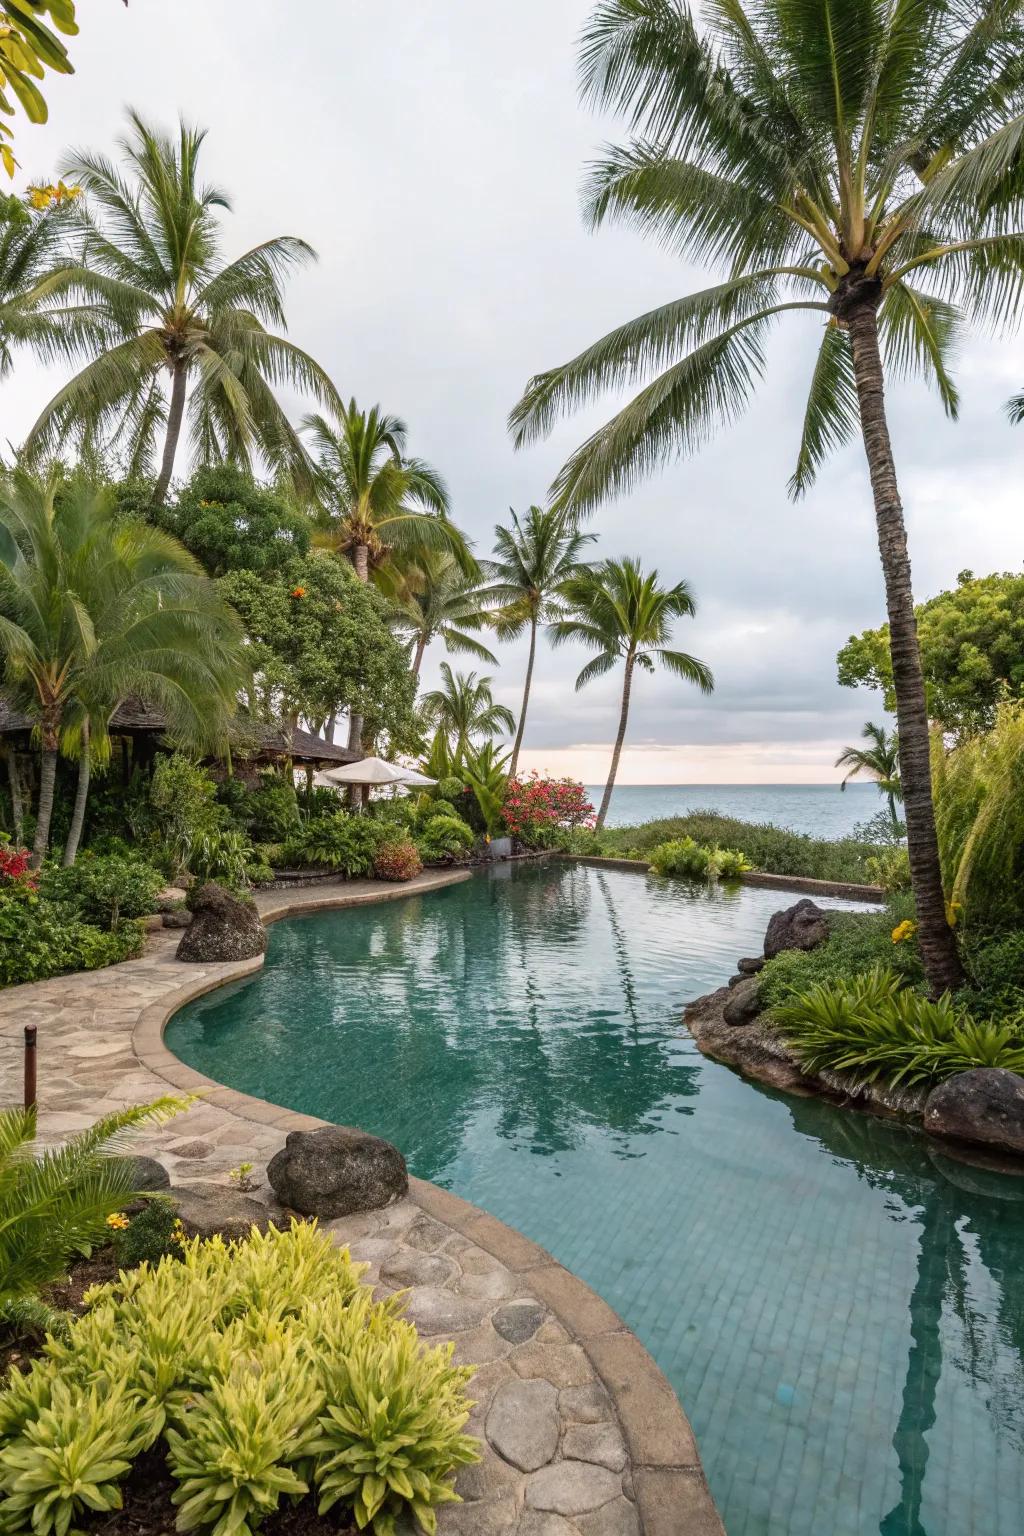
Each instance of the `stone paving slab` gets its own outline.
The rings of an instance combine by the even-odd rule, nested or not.
[[[468,1429],[482,1442],[482,1462],[461,1471],[456,1486],[464,1502],[439,1511],[438,1536],[725,1536],[701,1469],[693,1436],[673,1392],[643,1347],[605,1302],[535,1243],[449,1191],[412,1178],[408,1197],[389,1207],[323,1224],[362,1263],[379,1294],[406,1293],[408,1314],[425,1338],[452,1338],[457,1360],[478,1367],[469,1392],[475,1401]],[[259,970],[262,960],[220,965],[188,965],[173,958],[181,932],[158,929],[140,958],[106,969],[0,991],[0,1104],[20,1100],[24,1024],[39,1026],[39,1138],[56,1143],[108,1112],[174,1090],[200,1095],[195,1104],[167,1125],[140,1133],[137,1150],[160,1158],[175,1184],[227,1181],[228,1170],[247,1160],[259,1175],[288,1132],[324,1123],[214,1083],[174,1058],[161,1040],[166,1021],[185,1001]],[[467,878],[464,871],[431,872],[401,886],[370,881],[257,895],[264,921],[412,895]],[[274,1197],[264,1185],[255,1196],[272,1206]]]

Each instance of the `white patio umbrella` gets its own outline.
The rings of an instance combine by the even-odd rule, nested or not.
[[[391,763],[377,757],[369,757],[357,762],[336,768],[324,770],[318,777],[332,785],[358,785],[374,787],[393,785],[432,785],[436,782],[415,770]]]

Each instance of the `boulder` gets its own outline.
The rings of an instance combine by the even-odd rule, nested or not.
[[[185,908],[166,911],[162,914],[162,924],[165,929],[183,929],[189,927],[192,922],[192,913]]]
[[[170,1187],[170,1175],[157,1159],[142,1155],[135,1155],[124,1159],[131,1165],[132,1189],[138,1193],[165,1190]]]
[[[764,959],[770,959],[786,950],[811,950],[825,941],[829,933],[826,914],[815,902],[808,898],[803,898],[791,907],[775,913],[769,921],[764,944]]]
[[[188,1234],[209,1237],[219,1233],[228,1239],[247,1238],[253,1225],[264,1229],[268,1222],[268,1212],[265,1206],[235,1189],[212,1183],[201,1182],[194,1184],[169,1188],[168,1194],[175,1204],[180,1218]]]
[[[741,958],[736,962],[738,972],[745,975],[755,975],[763,968],[766,962],[764,955],[756,957]]]
[[[730,996],[723,1009],[722,1018],[728,1026],[742,1026],[751,1023],[761,1011],[758,996],[758,981],[756,977],[747,977],[740,980],[730,991]]]
[[[193,901],[193,920],[185,930],[176,952],[179,960],[190,962],[211,963],[252,959],[266,950],[267,937],[257,909],[251,901],[241,900],[223,887],[209,882],[201,888]]]
[[[408,1193],[408,1175],[404,1157],[391,1143],[367,1133],[346,1127],[326,1126],[310,1132],[298,1131],[288,1134],[285,1145],[271,1160],[267,1169],[269,1181],[281,1203],[305,1215],[333,1218],[386,1206]]]
[[[926,1101],[923,1120],[925,1129],[930,1135],[943,1136],[1024,1155],[1024,1078],[1004,1068],[978,1068],[955,1075],[934,1089]]]

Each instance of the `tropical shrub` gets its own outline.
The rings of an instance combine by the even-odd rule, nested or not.
[[[262,777],[257,786],[251,791],[247,801],[248,829],[255,842],[281,843],[299,826],[299,810],[295,787],[284,779],[267,775]]]
[[[149,797],[159,840],[168,855],[174,876],[179,879],[189,870],[193,853],[201,838],[210,834],[223,824],[227,811],[216,804],[217,785],[208,772],[183,754],[177,753],[169,757],[160,757],[152,777]]]
[[[211,1529],[215,1536],[249,1536],[285,1499],[316,1498],[321,1515],[336,1507],[379,1536],[392,1536],[403,1514],[432,1532],[437,1506],[457,1499],[451,1477],[459,1465],[479,1459],[475,1441],[462,1432],[470,1409],[465,1390],[473,1369],[452,1365],[452,1344],[426,1346],[399,1315],[400,1299],[376,1301],[347,1254],[311,1224],[293,1223],[289,1231],[253,1232],[244,1242],[186,1240],[178,1256],[128,1272],[88,1293],[86,1314],[70,1323],[67,1339],[52,1338],[24,1373],[15,1368],[0,1399],[0,1490],[5,1532],[55,1536],[121,1505],[120,1485],[143,1450],[160,1446],[174,1479],[179,1531]]]
[[[42,893],[53,900],[64,901],[75,907],[83,919],[111,931],[116,930],[122,921],[143,916],[154,911],[156,898],[164,883],[163,876],[148,861],[136,854],[97,855],[88,850],[79,855],[74,865],[66,869],[48,869],[44,874],[41,886]]]
[[[149,1104],[108,1114],[86,1131],[71,1137],[61,1148],[47,1148],[37,1157],[31,1152],[36,1130],[36,1111],[14,1108],[0,1111],[0,1303],[0,1322],[30,1320],[40,1291],[64,1275],[70,1261],[111,1236],[105,1222],[134,1194],[134,1166],[131,1160],[116,1155],[125,1132],[143,1123],[164,1121],[185,1107],[186,1100],[165,1096]]]
[[[422,860],[415,844],[408,840],[384,842],[377,850],[373,865],[374,873],[378,879],[404,882],[413,878],[420,873],[423,867]]]
[[[35,981],[67,972],[97,969],[134,957],[141,951],[144,939],[143,930],[138,922],[121,920],[117,930],[109,933],[81,921],[74,906],[44,898],[28,882],[0,886],[0,988]]]
[[[743,853],[753,867],[768,872],[841,881],[868,882],[867,859],[879,853],[879,846],[850,838],[834,840],[818,839],[768,824],[751,823],[720,815],[712,810],[699,810],[684,816],[660,819],[639,826],[603,828],[599,841],[601,853],[646,858],[660,843],[688,837],[705,847],[734,849]]]
[[[174,1204],[170,1199],[157,1195],[146,1201],[141,1210],[129,1216],[124,1215],[107,1218],[113,1234],[112,1245],[116,1261],[121,1268],[132,1269],[144,1262],[155,1263],[165,1256],[179,1257],[184,1240],[184,1232]]]
[[[220,883],[235,891],[246,891],[251,883],[249,871],[256,859],[254,848],[248,837],[236,828],[213,828],[198,833],[189,855],[189,869],[199,886],[211,880]]]
[[[723,880],[734,880],[740,878],[753,867],[741,851],[733,849],[717,849],[715,854],[718,870],[718,877]]]
[[[503,807],[504,822],[509,832],[528,846],[551,846],[549,833],[554,829],[571,830],[593,824],[594,808],[587,798],[584,786],[571,778],[546,778],[533,771],[526,779],[510,778],[506,784]]]
[[[963,953],[971,984],[961,993],[959,998],[975,1016],[999,1018],[1024,1013],[1024,928],[1009,931],[969,932],[964,936]]]
[[[451,775],[444,775],[439,779],[434,792],[434,797],[438,800],[445,801],[457,804],[464,790],[463,782],[459,777]]]
[[[818,984],[772,1010],[773,1023],[809,1073],[826,1069],[848,1074],[856,1085],[883,1081],[894,1087],[929,1085],[960,1072],[981,1067],[999,1067],[1024,1074],[1024,1015],[1001,1022],[978,1020],[961,1011],[947,994],[935,1002],[907,986],[891,968],[878,967],[861,976]]]
[[[894,845],[880,851],[866,860],[866,870],[871,881],[880,886],[887,893],[908,890],[911,882],[909,856],[906,846]]]
[[[455,812],[446,813],[439,812],[426,818],[415,838],[416,847],[424,864],[448,864],[458,862],[467,855],[474,842],[474,835],[471,829]]]
[[[894,970],[907,985],[916,986],[924,979],[913,923],[913,903],[908,893],[894,896],[881,912],[828,911],[826,917],[830,933],[826,942],[809,951],[788,950],[769,960],[759,975],[759,997],[763,1007],[771,1009],[823,982],[851,981],[878,966]]]
[[[659,875],[686,878],[695,880],[738,879],[751,867],[743,854],[736,850],[700,846],[693,838],[686,837],[659,845],[649,855],[650,868]]]
[[[388,825],[366,816],[355,816],[337,812],[333,815],[312,817],[286,840],[283,851],[285,865],[324,867],[337,871],[348,878],[365,877],[372,872],[375,852],[388,834]]]
[[[945,891],[951,911],[967,924],[985,926],[1021,926],[1024,921],[1024,702],[1000,704],[992,730],[980,736],[967,737],[947,753],[940,737],[933,738],[933,774],[936,820]]]

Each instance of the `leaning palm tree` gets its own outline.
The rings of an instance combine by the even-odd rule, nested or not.
[[[515,719],[508,707],[494,703],[490,677],[481,677],[475,672],[455,673],[446,661],[440,666],[442,686],[425,694],[422,700],[422,709],[425,720],[437,728],[455,758],[471,752],[478,738],[489,738],[515,728]]]
[[[603,827],[610,804],[627,726],[635,667],[654,672],[656,659],[675,675],[696,685],[705,695],[714,689],[713,675],[707,665],[690,654],[668,648],[674,619],[695,615],[696,603],[685,581],[667,589],[659,585],[657,570],[644,574],[637,561],[628,559],[604,561],[600,566],[568,580],[561,589],[572,613],[551,625],[550,632],[554,645],[576,642],[598,652],[576,677],[577,691],[623,662],[624,668],[619,724],[608,776],[596,822],[598,831]]]
[[[317,497],[325,527],[325,543],[347,555],[360,581],[368,582],[371,571],[386,565],[393,552],[414,556],[424,552],[449,552],[470,575],[475,569],[463,537],[449,519],[450,497],[442,476],[425,461],[406,456],[408,430],[401,418],[381,412],[377,405],[364,412],[352,398],[347,407],[339,406],[334,422],[314,413],[302,423],[310,435],[316,460]]]
[[[582,513],[676,454],[694,451],[744,406],[764,371],[766,336],[780,315],[803,314],[816,320],[820,338],[791,490],[806,491],[827,454],[860,431],[867,456],[887,599],[910,861],[922,956],[932,989],[957,986],[963,975],[943,899],[929,772],[928,718],[915,623],[906,535],[884,405],[884,378],[919,372],[934,382],[947,413],[955,416],[959,399],[947,363],[964,320],[1012,321],[1024,283],[1024,122],[1020,64],[1024,31],[1020,5],[919,0],[915,4],[814,0],[715,0],[700,31],[685,0],[601,0],[582,38],[583,93],[598,105],[625,110],[637,137],[596,166],[586,196],[592,224],[620,216],[688,259],[718,263],[726,273],[719,285],[669,303],[615,330],[568,363],[534,378],[512,416],[521,443],[548,429],[562,411],[655,371],[655,379],[576,451],[555,481],[563,505]]]
[[[101,311],[120,338],[102,350],[49,402],[30,432],[25,449],[34,455],[49,451],[75,435],[90,443],[106,437],[116,445],[129,474],[155,469],[160,432],[164,441],[152,500],[161,504],[169,487],[188,405],[187,432],[202,463],[229,461],[248,467],[259,457],[308,492],[312,471],[304,446],[275,394],[282,384],[334,405],[338,399],[329,378],[307,353],[267,327],[285,328],[282,286],[287,271],[315,257],[307,243],[290,236],[268,240],[225,265],[216,210],[231,207],[225,192],[198,181],[198,161],[205,134],[182,123],[176,140],[155,130],[131,111],[129,134],[120,141],[124,171],[102,155],[78,151],[70,154],[64,170],[86,194],[77,205],[80,247],[70,280]]]
[[[469,631],[480,631],[488,619],[480,597],[477,581],[465,574],[452,554],[443,551],[422,553],[403,565],[397,604],[399,612],[398,627],[410,636],[412,644],[412,673],[418,678],[426,648],[438,637],[449,652],[468,655],[497,666],[497,657]]]
[[[564,610],[557,595],[564,582],[585,569],[581,556],[586,545],[593,542],[594,535],[581,533],[560,511],[532,506],[522,519],[510,508],[511,526],[496,526],[494,557],[482,565],[488,584],[480,591],[481,600],[494,606],[493,623],[500,638],[515,639],[529,632],[529,649],[522,704],[508,773],[515,775],[523,739],[534,669],[538,628],[563,616]]]
[[[880,792],[886,796],[891,820],[894,827],[898,826],[897,802],[903,799],[899,773],[899,747],[897,730],[889,733],[881,726],[866,722],[861,735],[870,745],[864,748],[850,746],[843,749],[834,765],[848,770],[839,787],[844,790],[849,782],[859,774],[867,774],[874,779]]]
[[[196,561],[173,538],[143,523],[118,519],[110,494],[76,481],[64,486],[54,477],[43,483],[18,470],[0,490],[0,598],[0,647],[5,695],[34,719],[42,750],[39,799],[33,857],[38,866],[48,847],[58,754],[62,749],[79,759],[79,791],[65,858],[73,860],[84,814],[91,761],[109,756],[109,720],[127,698],[137,698],[163,710],[170,738],[209,749],[221,745],[243,673],[241,625]]]

